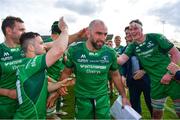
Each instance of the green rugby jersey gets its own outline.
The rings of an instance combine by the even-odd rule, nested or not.
[[[9,48],[3,43],[1,43],[0,46],[0,88],[13,89],[17,88],[16,87],[15,84],[17,79],[16,74],[16,70],[18,66],[22,64],[22,60],[20,59],[24,58],[24,54],[21,48],[20,47],[20,46],[15,47],[17,48]],[[15,101],[15,100],[9,98],[5,96],[0,96],[0,105],[3,104],[8,104]]]
[[[92,52],[87,49],[86,44],[85,42],[80,42],[70,47],[67,53],[67,58],[68,58],[65,64],[66,64],[66,67],[70,68],[74,68],[74,72],[76,76],[75,91],[75,96],[78,97],[82,97],[95,98],[98,96],[107,94],[108,90],[108,76],[109,70],[110,70],[114,71],[118,69],[117,58],[116,53],[113,49],[108,47],[105,45],[99,50],[95,52]]]
[[[122,54],[124,47],[125,46],[120,45],[119,47],[115,47],[114,49],[120,56]]]
[[[156,83],[160,83],[160,81],[164,74],[166,74],[167,70],[167,67],[171,60],[170,59],[169,54],[168,56],[168,52],[173,46],[173,44],[162,35],[160,34],[146,34],[146,38],[144,42],[140,44],[138,44],[135,42],[129,44],[125,51],[125,55],[126,54],[129,56],[133,55],[133,53],[137,56],[140,61],[141,64],[145,70],[149,75],[151,79],[152,82]]]
[[[17,75],[18,73],[18,79],[16,83],[17,88],[17,92],[19,104],[19,108],[18,108],[16,113],[14,117],[16,119],[42,119],[46,118],[46,110],[47,92],[47,79],[46,72],[45,70],[47,66],[46,67],[45,55],[40,55],[33,58],[27,58],[23,61],[25,66],[18,68]]]

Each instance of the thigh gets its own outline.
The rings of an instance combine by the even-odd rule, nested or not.
[[[157,100],[160,99],[166,98],[168,96],[165,89],[166,89],[166,85],[164,85],[158,82],[157,83],[153,82],[155,83],[150,83],[152,84],[151,87],[150,91],[151,99]]]
[[[76,96],[75,101],[75,115],[76,119],[93,119],[93,109],[92,104],[90,100],[91,99],[85,98],[77,98]]]
[[[101,96],[97,98],[96,99],[96,119],[110,119],[110,103],[109,96],[107,95],[103,95],[105,96]]]

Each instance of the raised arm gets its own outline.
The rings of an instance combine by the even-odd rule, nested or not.
[[[86,38],[86,32],[87,28],[84,28],[82,29],[76,33],[75,34],[69,35],[69,39],[68,43],[70,44],[77,41],[78,40],[83,39],[81,38]]]
[[[60,35],[57,40],[53,42],[52,48],[47,52],[46,57],[46,63],[48,67],[55,63],[55,61],[57,61],[63,54],[67,47],[68,43],[68,27],[64,21],[62,17],[59,21],[58,25],[61,31],[62,31]]]
[[[69,35],[69,40],[68,40],[68,44],[74,43],[73,42],[76,42],[82,39],[82,38],[86,38],[86,30],[87,30],[87,28],[84,28],[79,31],[77,33],[74,33],[75,34]],[[53,43],[55,41],[47,42],[43,44],[46,46],[46,50],[48,51],[53,46]],[[60,39],[58,38],[58,39]],[[56,41],[56,40],[55,40]]]

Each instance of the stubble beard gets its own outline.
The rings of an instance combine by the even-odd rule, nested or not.
[[[101,49],[103,47],[104,43],[101,45],[99,45],[95,42],[91,41],[92,46],[97,50]]]

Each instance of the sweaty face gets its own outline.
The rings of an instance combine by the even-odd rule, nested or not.
[[[138,24],[133,22],[133,23],[130,24],[129,29],[131,35],[134,41],[135,40],[137,41],[141,39],[143,35],[142,30],[142,26]]]
[[[34,46],[36,55],[38,55],[46,53],[46,51],[42,38],[39,36],[38,35],[35,39]]]
[[[89,34],[89,38],[93,47],[97,50],[101,49],[104,44],[105,44],[105,40],[107,35],[107,30],[106,26],[105,26],[101,24],[99,24],[95,25],[90,31],[89,29],[90,36]]]

